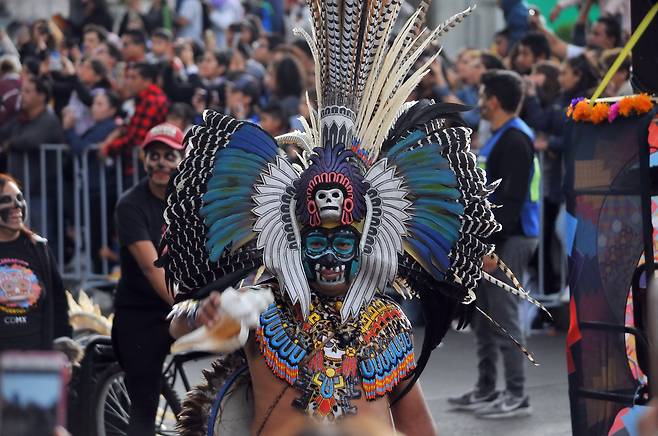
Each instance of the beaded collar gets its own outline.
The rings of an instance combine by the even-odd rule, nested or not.
[[[387,298],[376,297],[370,304],[362,309],[356,319],[340,324],[340,312],[343,303],[341,298],[328,298],[312,294],[310,314],[305,322],[289,306],[280,300],[275,301],[261,316],[256,335],[260,350],[268,366],[275,375],[300,391],[301,395],[293,401],[294,406],[321,420],[332,421],[340,416],[356,414],[356,407],[351,404],[351,400],[360,398],[364,393],[367,400],[375,400],[386,395],[415,368],[415,364],[410,323],[397,305]]]

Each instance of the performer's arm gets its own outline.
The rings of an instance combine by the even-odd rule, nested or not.
[[[176,339],[190,332],[203,325],[210,326],[220,321],[222,314],[219,310],[221,293],[214,291],[206,299],[196,302],[191,302],[190,305],[195,307],[190,307],[191,310],[183,311],[179,311],[173,315],[170,324],[170,333],[172,337]]]
[[[425,401],[420,385],[416,383],[407,394],[391,406],[391,410],[396,430],[402,434],[424,436],[433,436],[437,435],[437,430]],[[401,393],[407,383],[402,383],[397,386],[396,391]],[[394,394],[391,398],[395,398]]]

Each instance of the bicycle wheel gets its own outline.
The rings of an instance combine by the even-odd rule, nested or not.
[[[126,436],[130,417],[130,399],[125,384],[124,372],[118,363],[114,363],[107,369],[99,379],[97,391],[95,398],[95,424],[96,436]],[[156,434],[165,436],[178,434],[175,430],[177,415],[180,411],[181,405],[177,395],[173,388],[165,383],[163,387],[154,424],[156,430]]]

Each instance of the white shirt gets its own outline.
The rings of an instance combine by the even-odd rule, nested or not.
[[[180,37],[192,38],[198,42],[203,42],[202,38],[203,30],[203,12],[201,2],[200,0],[183,0],[183,1],[180,7],[179,16],[184,18],[188,21],[187,25],[180,28],[176,34]]]

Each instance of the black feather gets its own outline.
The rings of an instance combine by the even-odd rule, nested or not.
[[[412,131],[425,128],[431,121],[439,119],[448,120],[452,122],[451,127],[460,126],[466,126],[459,113],[467,111],[472,108],[464,105],[453,103],[435,103],[431,100],[424,99],[419,101],[403,113],[397,120],[388,135],[382,146],[381,155],[385,155],[386,151],[392,147],[407,134]]]
[[[417,360],[415,369],[408,384],[392,402],[394,404],[410,391],[421,375],[427,364],[432,351],[439,345],[450,328],[452,321],[459,312],[464,292],[462,288],[443,282],[437,282],[429,273],[425,272],[419,264],[408,255],[400,256],[398,273],[400,277],[404,278],[410,286],[419,296],[423,315],[425,322],[425,332],[420,354]]]

